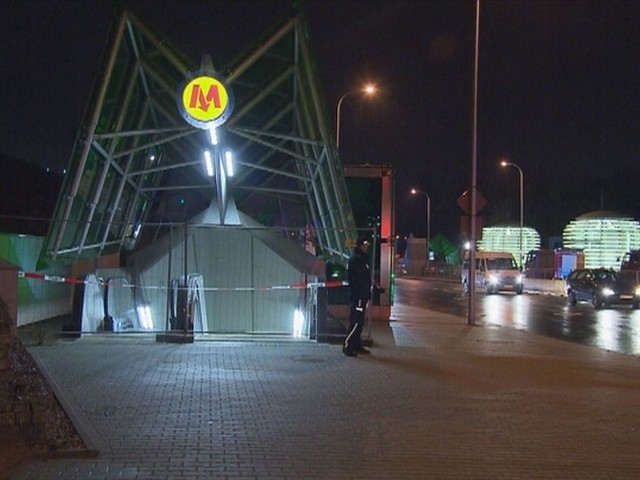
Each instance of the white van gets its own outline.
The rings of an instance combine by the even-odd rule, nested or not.
[[[475,252],[476,270],[475,283],[477,288],[484,289],[487,294],[496,293],[502,290],[510,290],[519,295],[523,290],[523,276],[518,267],[514,256],[508,252]],[[468,293],[469,263],[469,254],[468,250],[465,254],[461,272],[461,279],[464,291]]]

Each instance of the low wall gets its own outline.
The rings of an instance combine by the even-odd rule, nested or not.
[[[524,287],[525,291],[531,292],[546,293],[554,295],[563,296],[565,295],[565,284],[564,280],[558,279],[547,280],[545,279],[536,279],[524,278]]]
[[[19,305],[17,315],[17,325],[21,327],[35,323],[44,320],[60,316],[71,314],[72,309],[69,296],[62,298],[56,298],[40,300],[29,303]]]
[[[561,279],[540,279],[524,278],[524,290],[531,293],[543,293],[561,296],[565,296],[565,282]],[[459,269],[458,267],[458,271],[452,270],[454,273],[448,272],[446,274],[434,275],[428,278],[433,278],[446,279],[455,282],[460,282]],[[400,277],[409,275],[397,272],[396,275]],[[418,278],[426,278],[423,276],[414,276]]]

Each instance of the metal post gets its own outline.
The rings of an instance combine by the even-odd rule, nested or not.
[[[365,320],[365,324],[363,330],[364,336],[364,340],[368,342],[371,341],[372,321],[373,295],[373,291],[375,287],[376,256],[377,240],[377,227],[374,227],[372,234],[372,244],[371,242],[372,249],[369,253],[370,263],[370,270],[371,274],[370,281],[371,288],[370,293],[371,298],[367,310],[367,316]]]
[[[372,95],[376,93],[376,87],[371,84],[367,84],[364,88],[360,89],[356,89],[350,90],[341,96],[338,102],[336,110],[336,149],[339,149],[340,141],[340,129],[341,111],[342,103],[347,96],[356,93],[360,92],[368,95]]]
[[[523,199],[524,193],[524,175],[522,170],[517,164],[503,160],[501,162],[501,166],[505,167],[509,166],[513,167],[517,169],[519,173],[520,206],[520,218],[519,241],[519,255],[518,264],[522,271],[523,265],[523,223],[523,207],[524,203]]]
[[[184,296],[185,294],[184,302],[184,323],[185,321],[184,332],[185,336],[189,335],[188,334],[188,328],[189,318],[187,305],[188,293],[188,265],[187,256],[188,234],[188,226],[186,216],[186,205],[185,203],[184,212],[184,276]]]
[[[173,225],[171,224],[169,232],[169,246],[168,257],[167,280],[167,312],[165,326],[165,331],[169,331],[171,326],[170,324],[171,312],[172,305],[171,304],[171,284],[172,262],[172,243],[173,229]]]
[[[427,234],[426,243],[427,265],[427,275],[429,275],[430,269],[430,199],[429,195],[426,195],[427,205]]]
[[[519,172],[520,176],[520,257],[519,261],[521,272],[523,269],[524,264],[523,255],[523,203],[524,205],[523,198],[524,189],[523,186],[523,174],[522,170],[518,167]]]
[[[475,288],[476,266],[475,261],[476,233],[477,194],[476,190],[477,176],[477,149],[478,97],[478,67],[480,12],[480,0],[476,0],[476,17],[474,79],[473,102],[473,128],[472,151],[471,196],[470,229],[470,250],[468,310],[468,316],[467,323],[471,326],[475,325]]]
[[[355,90],[351,90],[342,95],[338,102],[337,106],[336,115],[336,148],[339,149],[340,139],[340,129],[341,111],[342,103],[347,96],[355,92]]]
[[[412,194],[419,194],[425,197],[426,201],[426,271],[428,276],[430,265],[430,209],[430,196],[423,191],[413,188],[411,191]]]

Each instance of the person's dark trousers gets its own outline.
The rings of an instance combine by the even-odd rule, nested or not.
[[[343,349],[344,353],[353,353],[357,354],[363,348],[361,336],[365,319],[365,308],[363,307],[357,308],[357,302],[352,302],[350,308],[349,321],[350,319],[349,329],[345,338]]]

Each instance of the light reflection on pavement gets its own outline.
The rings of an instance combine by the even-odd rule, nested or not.
[[[640,310],[633,310],[626,306],[596,310],[589,304],[583,303],[573,306],[568,305],[566,298],[542,294],[529,294],[517,295],[507,292],[489,296],[478,290],[476,298],[476,323],[501,326],[536,333],[555,338],[611,351],[640,356]],[[396,296],[405,304],[465,317],[468,309],[468,298],[464,295],[458,282],[439,279],[421,279],[399,278],[397,282]]]

